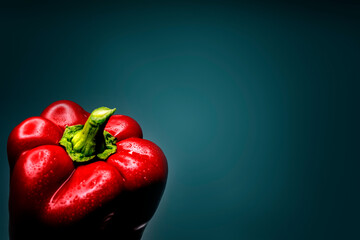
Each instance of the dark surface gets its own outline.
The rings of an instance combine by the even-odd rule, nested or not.
[[[348,1],[293,4],[255,2],[243,4],[221,1],[198,2],[150,2],[69,4],[41,3],[2,4],[0,15],[1,35],[1,147],[0,239],[8,239],[8,212],[7,207],[9,172],[6,157],[6,141],[11,129],[27,117],[40,114],[47,105],[59,99],[73,100],[89,111],[101,106],[116,107],[117,113],[131,116],[139,122],[146,138],[155,142],[163,149],[169,164],[168,184],[158,210],[144,233],[144,240],[165,239],[359,239],[359,103],[360,5]]]

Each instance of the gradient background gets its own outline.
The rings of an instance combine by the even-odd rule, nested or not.
[[[23,3],[2,4],[0,15],[1,29],[1,136],[0,140],[1,156],[0,239],[8,239],[8,213],[7,207],[9,176],[6,153],[6,141],[11,129],[26,118],[40,113],[48,104],[61,99],[73,100],[89,111],[100,106],[117,107],[117,113],[132,116],[143,127],[144,137],[157,143],[164,151],[168,159],[169,175],[167,187],[158,210],[145,232],[143,240],[224,239],[360,239],[359,182],[359,129],[360,13],[360,5],[349,1],[306,3],[268,3],[257,1],[237,3],[223,1],[133,2],[124,3]]]

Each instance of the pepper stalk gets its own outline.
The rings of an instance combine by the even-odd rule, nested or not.
[[[81,125],[67,126],[64,132],[63,136],[60,141],[60,145],[64,146],[71,159],[76,162],[85,162],[93,159],[96,157],[103,160],[107,159],[110,155],[116,152],[116,139],[111,134],[104,130],[107,123],[110,117],[112,116],[116,109],[110,109],[106,107],[101,107],[94,110],[86,121],[85,125]]]

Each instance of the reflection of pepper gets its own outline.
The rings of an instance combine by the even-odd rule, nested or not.
[[[154,214],[165,187],[167,175],[167,161],[161,149],[152,142],[142,139],[142,131],[136,121],[129,117],[121,115],[112,115],[115,110],[102,107],[95,110],[90,115],[77,104],[70,101],[59,101],[52,104],[44,110],[40,117],[31,117],[19,124],[11,133],[8,140],[8,158],[11,172],[9,205],[10,217],[10,239],[17,239],[121,239],[140,239],[146,224]]]

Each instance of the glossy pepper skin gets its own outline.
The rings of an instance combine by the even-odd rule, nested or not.
[[[95,134],[96,138],[86,137],[86,125],[93,131],[94,125],[89,123],[91,116],[96,116],[95,111],[91,115],[73,101],[62,100],[49,105],[38,117],[30,117],[14,128],[9,137],[7,147],[9,164],[11,173],[9,205],[10,221],[10,239],[126,239],[140,239],[147,223],[155,212],[165,187],[168,169],[166,157],[160,148],[149,140],[142,139],[142,131],[138,123],[130,117],[119,115],[108,116]],[[104,144],[99,149],[101,137],[104,143],[104,130],[110,133],[117,150],[103,159],[97,156],[87,161],[74,161],[73,157],[65,147],[59,144],[68,126],[84,125],[82,134],[78,134],[79,142],[75,141],[76,137],[72,137],[73,145],[80,144],[78,152],[89,152],[95,154],[105,149]],[[97,143],[96,147],[90,144],[86,145],[88,143]]]

